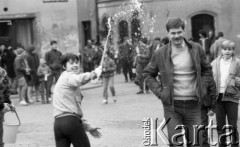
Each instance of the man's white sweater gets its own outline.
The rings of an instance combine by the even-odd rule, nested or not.
[[[177,100],[195,100],[197,99],[196,94],[197,78],[196,71],[195,71],[191,55],[190,54],[189,50],[184,41],[182,47],[178,48],[172,46],[172,49],[171,56],[174,68],[174,80],[173,84],[174,90],[174,99]]]

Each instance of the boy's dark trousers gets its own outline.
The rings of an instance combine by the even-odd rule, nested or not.
[[[201,108],[201,117],[202,125],[205,127],[207,127],[209,122],[209,119],[207,113],[208,115],[208,108],[207,108],[203,106]],[[204,130],[202,130],[202,141],[200,142],[202,145],[202,147],[210,147],[210,145],[208,141],[208,130],[206,129]]]

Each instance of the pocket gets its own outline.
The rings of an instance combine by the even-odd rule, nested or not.
[[[160,92],[158,97],[162,100],[163,103],[168,104],[169,103],[170,95],[170,88],[168,87],[163,87],[162,91]]]
[[[237,87],[230,85],[228,86],[227,87],[225,93],[227,95],[232,96],[237,95],[239,91]]]

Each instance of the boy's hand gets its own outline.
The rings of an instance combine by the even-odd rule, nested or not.
[[[214,116],[214,112],[211,110],[209,110],[207,115],[210,116]]]
[[[91,80],[93,80],[97,78],[97,74],[93,71],[92,71],[90,76]]]
[[[93,137],[97,138],[101,138],[102,136],[102,134],[97,130],[101,128],[96,128],[98,127],[94,128],[91,128],[89,131],[89,132]]]
[[[97,77],[101,77],[100,76],[102,72],[102,66],[97,67],[94,71],[97,75]]]

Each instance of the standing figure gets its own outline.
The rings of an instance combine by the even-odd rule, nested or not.
[[[27,67],[24,60],[25,60],[24,53],[24,49],[22,47],[18,47],[16,50],[17,57],[15,59],[14,64],[14,68],[16,75],[16,89],[18,90],[19,100],[19,105],[25,106],[29,104],[27,102],[29,101],[27,97],[27,84],[26,79],[28,75],[27,74],[31,75],[30,74],[30,69],[28,68]]]
[[[115,102],[117,101],[115,92],[114,83],[114,73],[116,69],[116,65],[114,61],[114,60],[109,57],[109,53],[108,51],[105,55],[102,67],[103,73],[102,71],[103,83],[103,95],[104,99],[103,100],[103,104],[107,104],[108,102],[108,86],[110,89],[111,93],[113,97],[113,101]]]
[[[122,66],[123,72],[125,78],[125,82],[128,82],[128,80],[133,80],[132,65],[133,67],[133,51],[132,46],[130,42],[126,36],[124,39],[124,41],[119,47],[119,58]],[[129,73],[129,78],[128,76]]]
[[[53,98],[54,114],[55,119],[54,124],[54,132],[56,144],[56,147],[70,147],[71,143],[75,147],[90,147],[89,140],[86,131],[95,137],[101,137],[101,133],[97,131],[100,128],[92,127],[83,117],[83,113],[81,103],[83,98],[80,87],[81,86],[87,83],[92,79],[94,79],[98,76],[95,75],[100,75],[101,71],[101,67],[97,68],[92,72],[88,72],[79,74],[79,61],[78,56],[70,53],[66,53],[68,54],[63,55],[61,64],[62,64],[64,70],[56,84],[54,88]]]
[[[32,45],[30,45],[30,46],[26,48],[26,52],[24,57],[25,63],[30,70],[30,74],[29,78],[25,79],[27,80],[28,89],[27,90],[27,95],[30,103],[34,103],[33,97],[35,91],[36,102],[40,102],[41,101],[38,96],[39,88],[39,82],[37,74],[37,70],[39,66],[39,59],[38,54],[37,54],[34,46]]]
[[[48,83],[49,77],[51,74],[51,70],[46,64],[46,63],[45,59],[41,58],[43,59],[40,59],[40,65],[38,69],[37,73],[39,77],[40,85],[40,91],[42,102],[43,104],[48,103],[49,103],[49,93],[47,93],[47,90],[51,88],[46,86],[50,86],[46,83]]]
[[[207,88],[200,86],[203,85],[201,79],[208,78],[213,80],[212,69],[210,64],[206,60],[203,50],[200,45],[192,42],[188,42],[184,37],[185,31],[184,32],[185,25],[184,21],[179,18],[172,18],[167,22],[166,27],[170,43],[162,47],[155,52],[152,58],[147,66],[144,71],[144,76],[145,74],[147,84],[154,94],[162,101],[164,112],[164,117],[167,122],[168,135],[169,141],[169,146],[183,146],[183,136],[176,136],[175,134],[181,133],[184,130],[186,138],[186,143],[188,147],[199,146],[199,144],[194,144],[194,132],[193,125],[201,126],[201,105],[204,94],[203,90]],[[175,128],[180,125],[183,125],[183,127],[177,129]],[[159,80],[156,79],[159,73]]]
[[[226,41],[223,41],[220,47],[221,51],[221,56],[220,56],[212,62],[213,72],[215,83],[216,83],[217,91],[216,115],[216,119],[218,128],[217,129],[219,141],[219,147],[222,147],[227,146],[226,139],[229,136],[223,135],[226,134],[226,130],[228,130],[233,133],[230,134],[231,142],[231,147],[238,147],[239,145],[239,136],[237,124],[238,118],[238,109],[240,94],[240,61],[234,54],[235,47],[235,43],[229,40],[224,40]],[[226,117],[228,122],[229,127],[226,127]]]
[[[59,77],[60,77],[62,71],[61,60],[60,62],[62,54],[61,52],[57,50],[57,41],[53,40],[50,42],[51,46],[51,50],[46,53],[45,58],[47,66],[49,66],[52,72],[50,76],[48,77],[47,88],[48,88],[46,92],[48,93],[49,99],[50,101],[51,93],[51,89],[53,82],[54,78],[56,83],[57,82]]]

